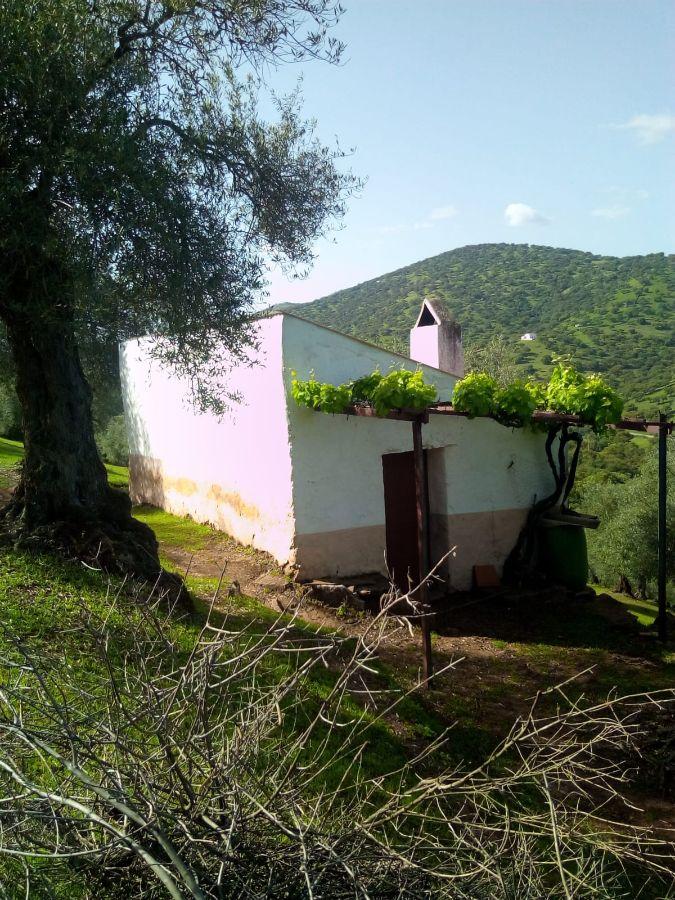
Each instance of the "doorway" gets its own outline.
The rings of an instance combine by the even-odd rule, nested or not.
[[[405,593],[409,590],[409,577],[413,586],[419,582],[419,573],[417,535],[417,518],[414,461],[413,452],[390,453],[382,456],[384,491],[386,546],[386,557],[389,570],[397,587]]]

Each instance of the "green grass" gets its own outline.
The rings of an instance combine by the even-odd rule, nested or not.
[[[108,473],[108,480],[110,484],[116,487],[125,489],[128,488],[129,476],[127,467],[117,466],[106,464],[105,466]]]
[[[224,543],[229,540],[224,533],[216,531],[209,526],[196,522],[188,517],[179,517],[160,509],[150,506],[139,506],[134,509],[134,516],[152,528],[157,538],[161,542],[175,546],[191,552],[196,552],[202,549],[215,539],[221,538]]]
[[[0,438],[0,488],[8,489],[14,486],[15,479],[13,472],[14,467],[23,460],[23,444],[19,442],[10,440],[5,438]]]
[[[657,604],[651,601],[634,599],[622,594],[601,586],[593,586],[593,589],[599,594],[605,593],[611,596],[625,607],[629,612],[635,616],[642,627],[649,627],[653,625],[658,612]]]
[[[15,464],[23,458],[23,445],[21,442],[10,440],[6,438],[0,438],[0,467],[5,468]]]
[[[11,634],[47,654],[55,653],[71,655],[73,665],[78,666],[80,637],[78,627],[87,615],[107,619],[115,647],[123,652],[127,642],[144,620],[141,610],[123,591],[114,599],[120,581],[52,556],[14,552],[0,547],[0,649],[8,649],[6,634]],[[194,579],[192,588],[207,588],[196,599],[196,612],[191,616],[165,619],[168,633],[180,657],[191,650],[205,620],[212,579]],[[265,634],[271,623],[289,618],[278,615],[252,598],[239,597],[227,602],[228,628],[245,627],[250,635],[259,636]],[[365,766],[375,772],[382,772],[401,763],[403,751],[401,743],[385,726],[373,736],[379,745],[366,753]],[[421,727],[435,734],[443,727],[414,699],[408,697],[400,707],[399,714],[412,732]],[[336,677],[334,672],[322,668],[311,675],[308,692],[318,701],[327,694]],[[280,654],[266,674],[273,679],[286,677],[297,662],[291,654]],[[315,636],[320,629],[301,622],[296,623],[297,632]],[[352,699],[347,702],[347,713],[356,714],[362,712],[359,702]],[[396,685],[383,669],[381,676],[393,690]],[[215,611],[215,620],[222,620],[227,613]]]
[[[7,489],[13,487],[16,481],[15,467],[23,460],[23,443],[5,438],[0,438],[0,486]],[[128,467],[110,465],[106,464],[109,483],[113,486],[126,489],[128,485]]]
[[[57,667],[65,661],[80,688],[84,688],[91,699],[90,712],[105,701],[106,669],[92,653],[81,628],[89,617],[106,618],[110,636],[109,653],[122,663],[137,631],[143,626],[144,617],[136,603],[122,591],[116,596],[120,581],[49,555],[10,552],[8,548],[0,548],[0,654],[13,654],[16,639],[31,650],[36,657]],[[372,724],[360,768],[362,775],[380,777],[400,768],[408,756],[405,739],[433,737],[441,732],[443,724],[414,698],[408,698],[398,707],[396,734],[385,720],[374,722],[376,712],[364,709],[357,695],[346,695],[341,714],[345,720],[355,720],[362,716]],[[167,671],[177,666],[193,648],[204,623],[212,581],[193,580],[191,588],[204,590],[204,596],[197,597],[196,612],[190,617],[166,619],[166,629],[174,649],[167,651]],[[289,738],[304,730],[335,683],[340,667],[338,658],[329,669],[318,665],[306,678],[302,705],[283,722]],[[242,628],[241,645],[263,639],[271,624],[281,618],[252,598],[238,597],[228,602],[227,627],[231,632]],[[303,659],[303,654],[273,653],[255,673],[255,687],[264,693],[266,688],[287,678]],[[41,894],[36,881],[36,897],[89,897],[76,871],[45,870],[45,885],[51,885],[50,878],[54,876],[53,894],[47,886]],[[341,741],[341,732],[329,735],[321,724],[306,750],[307,760],[316,752],[331,757]],[[327,788],[336,787],[344,777],[347,786],[355,773],[352,757],[342,757],[320,776]],[[21,870],[0,858],[0,882],[20,878]],[[295,626],[298,633],[316,637],[318,629],[298,621]],[[393,680],[383,669],[378,677],[385,688],[396,688]],[[187,542],[194,546],[195,535],[187,525]],[[341,653],[351,654],[354,642],[347,642]],[[224,620],[225,612],[215,612],[216,621]],[[7,676],[0,664],[0,679]]]

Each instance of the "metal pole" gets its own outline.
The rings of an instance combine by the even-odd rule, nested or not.
[[[658,614],[657,618],[658,626],[658,634],[661,641],[666,643],[668,635],[666,604],[666,549],[667,545],[666,524],[667,468],[667,440],[668,428],[665,414],[661,413],[659,419],[658,473]]]
[[[429,681],[433,675],[433,660],[432,655],[430,626],[428,614],[428,593],[426,579],[429,572],[428,541],[428,511],[426,477],[426,472],[422,438],[422,425],[424,418],[420,417],[412,422],[416,501],[417,525],[417,543],[420,586],[416,593],[416,598],[422,609],[423,673],[426,686],[429,687]]]

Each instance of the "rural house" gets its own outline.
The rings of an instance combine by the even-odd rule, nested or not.
[[[256,323],[258,348],[250,353],[250,364],[232,364],[227,389],[239,398],[222,418],[190,408],[188,386],[150,356],[150,338],[129,340],[120,347],[122,388],[130,445],[130,488],[133,500],[212,524],[242,542],[269,552],[280,563],[294,568],[300,578],[347,577],[390,570],[400,579],[403,572],[417,573],[417,530],[411,429],[399,421],[369,417],[325,414],[297,406],[290,394],[292,373],[337,384],[392,367],[422,368],[426,380],[436,385],[441,400],[450,400],[455,382],[463,373],[461,330],[436,302],[426,299],[410,335],[410,358],[398,355],[285,312],[273,313]],[[455,589],[470,587],[473,565],[493,565],[499,570],[514,545],[532,503],[552,491],[552,478],[546,462],[542,436],[523,429],[511,430],[489,419],[432,416],[422,430],[427,472],[431,562],[455,547],[444,574]]]

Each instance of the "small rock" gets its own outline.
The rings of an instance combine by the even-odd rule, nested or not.
[[[283,591],[287,589],[289,585],[288,579],[283,575],[276,575],[268,573],[264,573],[254,580],[254,584],[259,587],[277,591]]]
[[[349,588],[344,585],[328,583],[329,582],[311,582],[306,585],[308,591],[308,595],[313,599],[326,604],[332,607],[338,607],[345,604],[359,608],[359,600],[356,596]]]

